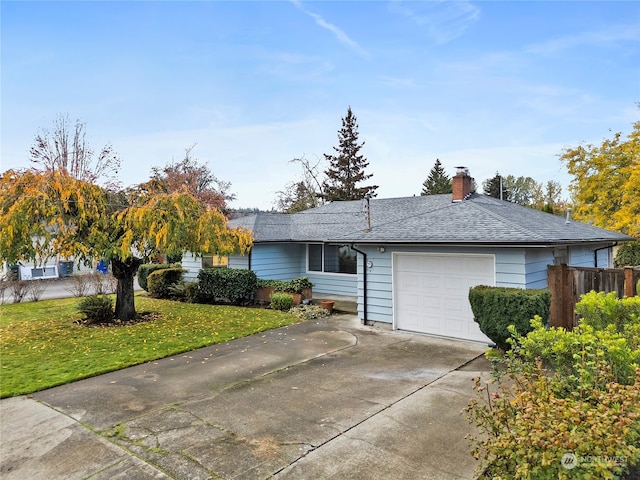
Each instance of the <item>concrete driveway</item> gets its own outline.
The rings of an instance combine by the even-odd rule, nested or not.
[[[473,395],[471,378],[488,372],[484,345],[381,330],[361,325],[354,315],[335,315],[327,319],[306,322],[130,368],[25,396],[0,401],[1,451],[0,477],[4,479],[216,479],[361,479],[382,478],[405,479],[473,479],[476,465],[464,436],[472,429],[460,412]]]

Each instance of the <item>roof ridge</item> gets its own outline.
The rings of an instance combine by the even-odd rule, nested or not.
[[[387,226],[407,221],[408,219],[415,218],[441,210],[449,208],[452,206],[457,205],[453,202],[442,204],[434,204],[432,208],[428,208],[422,209],[417,212],[400,217],[396,217],[392,220],[385,220],[378,223],[372,223],[371,230],[372,230],[377,226]],[[364,231],[360,229],[347,232],[345,232],[340,236],[347,236],[357,232]],[[402,199],[410,199],[415,197],[402,197]],[[388,199],[393,201],[395,199]],[[381,200],[386,200],[384,199],[378,199]]]
[[[526,234],[538,239],[543,240],[544,236],[540,233],[514,222],[506,217],[498,214],[491,209],[484,206],[478,203],[470,202],[474,207],[482,210],[494,218],[499,220],[505,224],[511,226],[520,233]],[[513,205],[517,205],[523,208],[528,208],[511,202],[496,199],[485,194],[484,197],[491,198],[493,202],[508,209]]]

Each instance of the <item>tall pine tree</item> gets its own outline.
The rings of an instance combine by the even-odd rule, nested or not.
[[[327,177],[323,186],[322,198],[327,201],[359,200],[369,196],[376,196],[375,191],[378,187],[377,185],[367,186],[359,186],[357,185],[371,178],[374,174],[366,174],[365,169],[369,164],[365,157],[358,153],[365,142],[358,144],[358,128],[357,119],[349,106],[346,117],[342,117],[342,128],[338,131],[339,147],[333,147],[335,154],[324,154],[325,159],[329,162],[329,168],[324,172]]]
[[[505,180],[505,178],[500,175],[498,171],[493,178],[483,181],[483,188],[485,195],[486,195],[508,201],[510,201],[510,192],[507,187]]]
[[[427,195],[446,194],[452,193],[452,188],[451,179],[446,174],[444,169],[441,164],[438,158],[431,170],[428,177],[423,184],[423,188],[421,194],[423,196]]]

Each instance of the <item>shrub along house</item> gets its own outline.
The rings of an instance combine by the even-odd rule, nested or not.
[[[453,179],[453,194],[335,202],[294,214],[260,213],[230,221],[231,226],[242,226],[253,231],[254,245],[249,255],[229,257],[229,267],[251,269],[262,279],[289,279],[305,275],[314,283],[313,294],[333,294],[357,297],[359,317],[365,322],[386,324],[397,329],[478,341],[488,341],[474,322],[468,300],[469,287],[480,285],[528,288],[547,288],[547,264],[610,267],[612,263],[612,248],[618,241],[629,241],[630,237],[472,192],[473,181],[466,168],[459,168]]]

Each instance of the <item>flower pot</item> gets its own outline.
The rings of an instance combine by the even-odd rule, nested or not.
[[[269,303],[271,300],[271,294],[275,292],[273,287],[260,287],[256,290],[255,299],[257,303]]]
[[[321,300],[321,307],[331,313],[333,312],[334,305],[334,301],[328,300]]]

